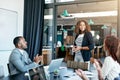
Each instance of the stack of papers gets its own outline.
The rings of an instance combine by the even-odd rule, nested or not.
[[[69,78],[65,80],[83,80],[74,72],[70,72],[63,75],[65,76],[63,77],[67,78]],[[94,77],[93,73],[89,71],[84,71],[88,78]]]
[[[84,71],[84,72],[87,76],[88,78],[93,77],[94,77],[92,72],[88,71]]]

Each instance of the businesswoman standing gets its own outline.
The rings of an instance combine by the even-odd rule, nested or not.
[[[74,41],[74,45],[72,49],[72,50],[75,54],[74,61],[80,62],[84,62],[85,60],[85,62],[90,60],[91,55],[91,51],[94,47],[94,43],[92,35],[90,31],[91,29],[87,22],[85,20],[81,20],[77,22],[75,29],[76,36]]]

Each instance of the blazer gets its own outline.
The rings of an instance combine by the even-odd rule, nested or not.
[[[28,56],[27,52],[25,50],[23,54],[25,55],[22,55],[18,48],[15,48],[10,55],[9,60],[9,65],[10,75],[15,75],[16,74],[23,73],[30,69],[38,66],[39,65],[34,62],[32,62]]]
[[[82,47],[87,46],[88,46],[89,50],[81,50],[81,51],[84,61],[89,61],[91,57],[91,51],[94,47],[94,43],[93,38],[91,32],[85,32],[82,43]],[[78,34],[77,36],[76,34],[75,41],[76,39],[78,36]],[[76,45],[75,42],[74,40],[74,45]]]

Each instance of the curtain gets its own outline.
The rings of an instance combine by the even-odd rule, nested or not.
[[[36,54],[41,54],[42,52],[42,42],[43,34],[44,18],[44,12],[45,0],[24,0],[24,26],[23,35],[27,42],[28,48],[25,50],[28,52],[29,56],[31,59],[32,61],[35,55],[36,57]]]

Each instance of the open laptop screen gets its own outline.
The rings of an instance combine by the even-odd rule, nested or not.
[[[49,65],[48,71],[51,73],[55,71],[54,70],[60,69],[59,68],[62,63],[63,59],[64,58],[58,58],[60,59],[56,59],[52,60],[50,64]]]
[[[43,65],[41,65],[33,69],[30,69],[29,71],[29,80],[47,80],[45,74],[44,68]]]

